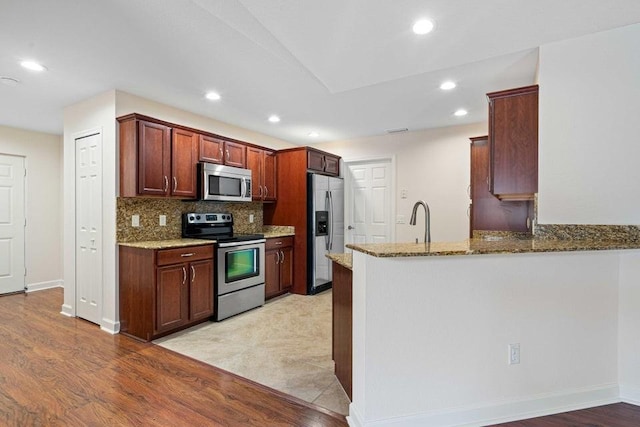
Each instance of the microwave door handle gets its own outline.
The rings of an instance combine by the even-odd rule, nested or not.
[[[242,183],[241,198],[244,198],[246,195],[247,186],[246,183],[246,178],[244,177],[242,177],[241,180]]]

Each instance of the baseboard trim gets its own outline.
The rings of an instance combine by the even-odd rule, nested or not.
[[[34,283],[26,285],[26,292],[28,293],[48,289],[60,287],[64,287],[63,285],[64,281],[61,279],[56,280]]]
[[[115,322],[109,319],[107,319],[103,318],[100,327],[101,330],[109,333],[113,335],[118,334],[120,330],[120,322]]]
[[[632,405],[640,406],[640,388],[632,386],[629,386],[622,384],[620,386],[620,400],[625,403],[634,404]]]
[[[352,403],[347,420],[350,427],[477,427],[543,416],[619,402],[621,401],[618,384],[607,384],[598,387],[570,390],[558,393],[551,393],[534,396],[524,399],[491,403],[481,406],[462,407],[452,411],[436,411],[404,417],[399,417],[368,422],[364,421]]]
[[[69,317],[75,317],[75,312],[73,307],[69,305],[65,304],[63,304],[61,310],[61,314],[66,316]]]

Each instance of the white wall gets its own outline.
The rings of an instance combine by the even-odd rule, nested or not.
[[[392,258],[377,258],[354,251],[353,290],[353,402],[350,408],[351,426],[475,426],[618,401],[618,300],[619,254],[613,251],[593,252]],[[508,365],[508,346],[511,342],[521,345],[521,364]],[[633,358],[637,367],[638,352]]]
[[[125,92],[117,91],[116,117],[132,113],[138,113],[169,122],[178,124],[200,130],[207,131],[228,137],[274,149],[281,149],[294,147],[294,144],[272,137],[223,122],[175,108],[170,106],[133,95]]]
[[[640,44],[640,24],[546,45],[540,47],[539,82],[540,86],[539,157],[539,202],[538,219],[540,223],[598,224],[640,224],[640,168],[638,164],[640,157],[640,77],[640,55],[638,51]]]
[[[24,156],[27,170],[25,193],[27,226],[25,232],[25,260],[27,269],[26,284],[28,290],[62,285],[62,253],[60,245],[62,238],[61,205],[61,166],[62,139],[60,136],[0,126],[0,153],[20,156]]]
[[[619,346],[619,375],[620,393],[622,400],[640,406],[640,341],[638,337],[640,329],[640,288],[639,284],[640,272],[640,252],[634,251],[621,254],[620,268],[619,301],[619,330],[618,334]]]
[[[395,223],[395,215],[404,215],[406,224],[396,224],[396,241],[403,242],[413,241],[417,238],[423,240],[424,230],[423,226],[409,226],[409,221],[413,205],[418,200],[423,199],[430,205],[431,219],[431,232],[433,241],[457,241],[467,239],[469,232],[469,219],[467,215],[469,200],[467,189],[470,182],[470,137],[487,135],[487,123],[478,123],[469,125],[449,127],[333,142],[317,144],[313,147],[340,155],[346,161],[380,157],[395,157],[396,180],[395,197],[396,212],[392,214]],[[408,195],[407,199],[401,199],[401,192],[406,188]],[[419,213],[419,225],[423,217]]]
[[[101,328],[113,333],[118,332],[119,326],[116,260],[117,251],[116,240],[116,185],[118,173],[117,164],[116,129],[115,112],[116,92],[112,90],[68,107],[64,111],[64,238],[64,267],[65,287],[63,313],[72,316],[76,315],[75,251],[75,138],[88,132],[98,130],[102,133],[103,213],[103,290],[102,299],[103,306]]]

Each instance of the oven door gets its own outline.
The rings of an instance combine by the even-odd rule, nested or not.
[[[253,241],[219,243],[217,246],[217,266],[216,295],[218,296],[237,291],[246,288],[264,283],[265,279],[265,274],[264,270],[265,266],[265,239]]]

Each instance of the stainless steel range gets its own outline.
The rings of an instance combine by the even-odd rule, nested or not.
[[[182,237],[215,240],[216,252],[214,282],[214,303],[215,309],[214,320],[219,321],[243,312],[263,305],[265,294],[264,284],[265,280],[265,240],[262,234],[233,234],[233,216],[229,213],[185,213],[182,219]]]

